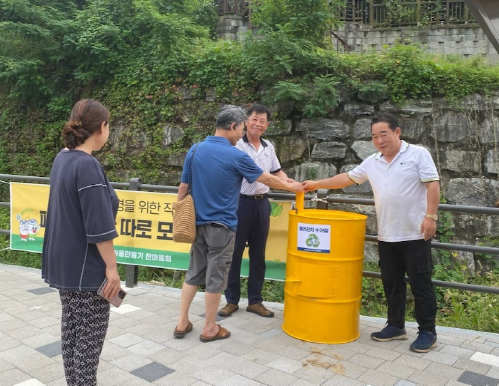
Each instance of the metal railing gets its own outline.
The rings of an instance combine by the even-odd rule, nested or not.
[[[318,209],[327,209],[329,204],[374,205],[374,199],[365,199],[340,196],[327,196],[327,190],[319,190],[318,195],[308,194],[305,195],[305,200],[316,200]],[[131,178],[128,183],[110,182],[114,188],[125,189],[133,191],[146,190],[173,193],[178,193],[178,186],[169,186],[144,184],[137,178]],[[499,255],[499,248],[438,242],[439,241],[431,241],[432,248],[439,249],[471,252],[476,253]],[[438,211],[458,212],[499,216],[499,208],[464,206],[458,205],[440,204]],[[441,287],[487,293],[499,294],[499,288],[466,284],[461,283],[433,280],[434,285]],[[42,177],[24,176],[0,174],[0,181],[7,180],[26,182],[36,182],[49,183],[49,177]],[[137,286],[138,266],[134,265],[126,265],[126,286],[132,287]],[[270,193],[268,198],[279,200],[285,200],[294,201],[296,195],[288,193]],[[363,277],[381,278],[381,274],[377,272],[363,271]],[[377,242],[377,235],[366,235],[365,240],[369,242]],[[0,207],[5,207],[10,208],[10,202],[0,202]],[[10,230],[6,230],[0,229],[0,234],[6,235],[10,235]]]
[[[346,0],[345,7],[340,10],[340,16],[346,22],[350,22],[366,24],[374,26],[404,26],[425,24],[426,25],[439,25],[462,24],[476,21],[463,0],[366,0]]]

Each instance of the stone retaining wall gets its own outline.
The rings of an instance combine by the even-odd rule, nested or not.
[[[336,33],[348,46],[347,48],[339,39],[333,38],[334,45],[341,51],[348,49],[351,51],[360,53],[374,50],[380,52],[385,46],[390,47],[399,42],[409,42],[419,44],[428,52],[441,55],[457,55],[466,57],[480,55],[493,64],[499,63],[499,55],[481,28],[475,25],[449,26],[401,27],[375,28],[365,24],[347,23]]]
[[[409,42],[421,45],[425,51],[435,54],[446,55],[458,55],[466,57],[480,55],[493,64],[499,63],[499,55],[488,39],[481,28],[476,25],[447,26],[401,27],[380,28],[358,23],[346,23],[341,29],[335,32],[342,41],[333,36],[333,44],[340,51],[348,50],[359,53],[375,50],[379,52],[385,47],[390,47],[399,42]],[[248,20],[236,15],[228,15],[220,17],[217,28],[217,37],[234,40],[243,39],[248,29]]]
[[[289,176],[299,181],[325,178],[350,170],[376,151],[371,141],[370,120],[377,111],[387,111],[396,115],[399,119],[403,139],[410,143],[423,145],[430,151],[437,165],[441,178],[442,196],[448,204],[472,206],[494,207],[499,198],[499,158],[498,154],[499,124],[499,93],[492,97],[486,97],[477,94],[462,100],[459,107],[453,107],[443,99],[409,101],[401,107],[385,100],[372,101],[348,100],[341,104],[333,115],[327,118],[309,119],[294,115],[290,106],[272,106],[273,117],[286,117],[273,119],[265,137],[274,144],[283,167]],[[193,143],[186,140],[186,130],[193,121],[206,127],[206,132],[212,133],[215,115],[222,104],[212,100],[209,92],[204,99],[196,99],[186,91],[183,102],[184,124],[169,124],[164,127],[164,147],[174,146],[177,150],[165,161],[164,184],[175,185],[179,183],[181,170],[187,149]],[[450,242],[475,245],[488,239],[499,237],[499,218],[489,216],[447,212],[456,238]],[[115,151],[124,146],[131,155],[150,143],[145,132],[134,132],[132,148],[125,128],[116,121],[110,142]],[[335,204],[334,209],[356,211],[368,214],[367,234],[377,234],[374,208],[370,206],[350,206]],[[362,198],[372,198],[372,189],[367,182],[359,186],[352,186],[330,193]],[[470,253],[463,252],[456,255],[470,270],[474,271],[474,256]],[[372,243],[366,243],[366,259],[376,259],[376,250]],[[179,151],[180,141],[187,147]]]

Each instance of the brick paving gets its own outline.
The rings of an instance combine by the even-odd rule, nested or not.
[[[351,385],[410,386],[414,385],[443,386],[471,385],[476,386],[499,386],[499,335],[467,330],[437,327],[438,346],[427,354],[411,353],[409,346],[416,336],[417,329],[415,323],[407,323],[409,339],[405,341],[377,342],[370,339],[370,333],[384,327],[385,319],[360,317],[361,336],[353,342],[344,344],[321,344],[302,341],[291,337],[282,331],[283,304],[266,303],[267,307],[276,313],[274,318],[263,318],[245,311],[245,303],[241,304],[241,309],[228,318],[220,318],[220,324],[229,329],[233,335],[228,339],[205,344],[198,341],[204,317],[204,301],[202,293],[195,296],[190,317],[195,329],[183,339],[173,339],[179,307],[180,291],[176,289],[140,284],[137,288],[129,289],[126,301],[119,309],[112,308],[110,326],[101,358],[98,377],[99,385],[138,386],[142,385],[245,386],[261,385],[282,386],[302,386],[315,385],[334,386]],[[60,304],[58,292],[47,287],[40,277],[40,270],[0,264],[0,386],[65,386],[60,345]]]

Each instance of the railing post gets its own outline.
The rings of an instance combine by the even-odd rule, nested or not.
[[[318,200],[316,204],[316,208],[319,209],[328,209],[328,205],[327,201],[328,195],[328,190],[326,189],[319,189],[317,193],[317,198]],[[326,200],[326,202],[320,201],[320,199],[322,199]]]
[[[373,26],[375,25],[374,16],[374,12],[373,3],[371,0],[369,3],[369,17],[368,24],[371,24],[369,25]]]
[[[136,287],[138,283],[138,266],[136,265],[126,265],[126,287],[131,288]],[[140,190],[140,186],[141,182],[139,178],[131,178],[130,181],[129,186],[129,190],[132,191],[136,191]]]

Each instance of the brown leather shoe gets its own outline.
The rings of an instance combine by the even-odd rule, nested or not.
[[[218,311],[218,315],[223,317],[227,317],[239,309],[239,307],[237,304],[233,304],[227,303],[223,308]]]
[[[249,305],[246,309],[247,312],[251,312],[263,317],[273,317],[275,313],[271,311],[266,308],[262,303],[258,303],[258,304]]]

